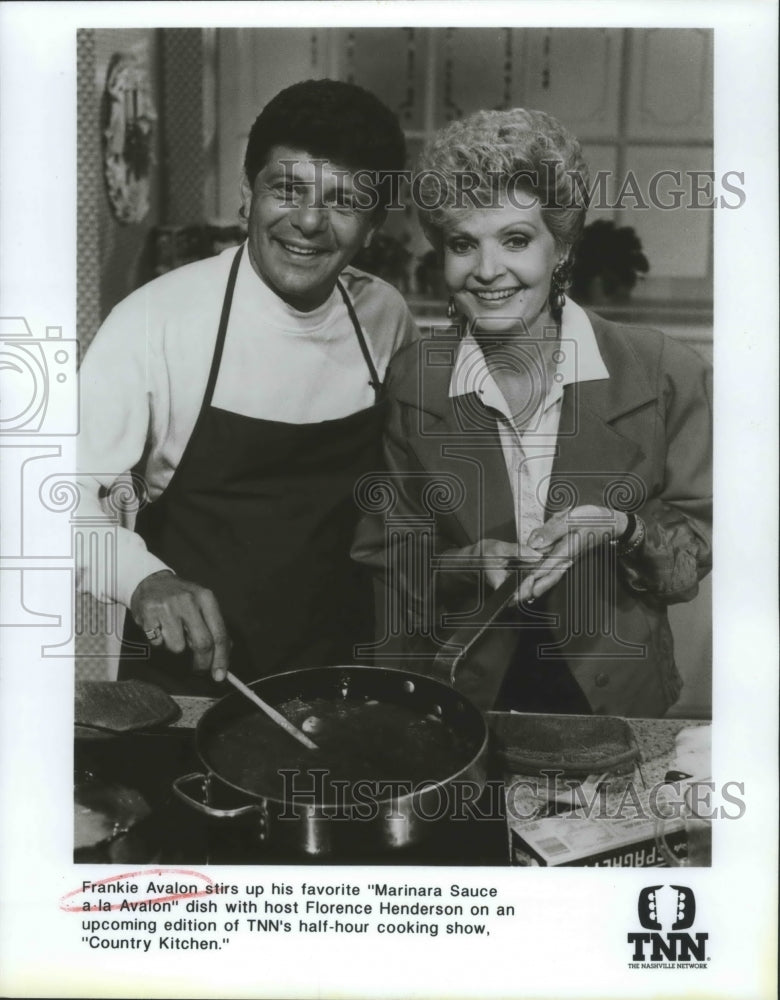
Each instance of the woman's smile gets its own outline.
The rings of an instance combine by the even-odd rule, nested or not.
[[[477,297],[480,301],[485,303],[502,302],[511,297],[521,290],[519,285],[510,288],[492,289],[467,289],[471,294]]]

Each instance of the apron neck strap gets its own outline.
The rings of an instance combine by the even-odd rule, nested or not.
[[[231,265],[223,301],[215,347],[203,402],[203,408],[210,406],[215,388],[221,361],[239,266],[244,248],[243,244],[238,248]],[[366,339],[352,303],[341,281],[337,280],[337,286],[342,297],[370,375],[369,384],[377,395],[383,387],[367,345]]]
[[[232,262],[223,301],[216,342],[203,403],[203,408],[210,406],[215,388],[220,366],[226,335],[238,270],[244,248],[244,243],[238,249]]]
[[[374,390],[377,395],[381,391],[382,384],[367,345],[365,337],[355,311],[353,304],[340,280],[337,279],[337,286],[344,302],[351,322],[353,326],[359,345],[370,374],[369,384]]]

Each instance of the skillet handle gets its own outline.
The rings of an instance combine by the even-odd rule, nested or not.
[[[493,709],[517,642],[517,633],[511,625],[502,625],[499,621],[502,615],[515,601],[518,585],[516,574],[511,574],[487,600],[483,612],[484,622],[479,626],[463,626],[452,633],[446,646],[438,652],[434,660],[433,677],[450,685],[467,697],[483,712]]]
[[[172,786],[174,794],[185,804],[208,817],[227,820],[248,816],[254,813],[259,813],[265,819],[264,804],[260,802],[252,803],[233,809],[218,809],[211,806],[205,801],[210,777],[197,771],[174,779]],[[188,789],[192,786],[196,786],[199,794],[193,796]]]

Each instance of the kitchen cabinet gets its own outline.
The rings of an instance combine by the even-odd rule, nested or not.
[[[614,138],[618,131],[621,89],[621,60],[623,48],[623,32],[618,29],[528,29],[523,32],[523,46],[520,56],[521,93],[523,106],[546,111],[556,117],[582,141]]]
[[[415,133],[425,129],[427,61],[431,50],[428,29],[414,28],[361,28],[338,31],[335,58],[338,77],[358,85],[378,95],[388,107],[396,113],[405,131]]]
[[[517,47],[522,44],[522,32],[518,29],[493,28],[489,29],[434,29],[432,41],[435,49],[433,71],[428,84],[435,90],[431,104],[434,116],[431,126],[435,128],[477,110],[505,108],[517,104],[520,96],[517,77]]]
[[[667,173],[657,185],[657,205],[645,193],[649,208],[635,208],[630,196],[624,199],[625,208],[618,213],[619,224],[633,226],[640,238],[651,268],[649,279],[706,279],[711,272],[713,212],[711,205],[717,194],[713,194],[713,184],[705,175],[712,166],[712,150],[698,146],[630,145],[626,149],[626,164],[636,177],[640,192],[652,192],[652,180],[668,170],[679,176],[681,183]],[[684,201],[675,208],[663,208],[658,205],[674,205],[676,200],[675,191],[684,191]],[[694,192],[692,175],[700,185],[700,195]]]
[[[408,133],[428,132],[474,111],[522,106],[544,110],[559,118],[581,139],[601,139],[614,137],[618,123],[623,32],[618,29],[528,29],[508,28],[360,29],[343,33],[337,45],[338,74],[372,90],[397,112]]]
[[[630,44],[627,131],[629,139],[655,141],[668,144],[671,139],[690,144],[694,139],[710,144],[712,137],[713,62],[713,32],[708,29],[650,29],[631,33]]]

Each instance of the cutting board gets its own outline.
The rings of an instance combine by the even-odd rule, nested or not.
[[[126,681],[77,681],[75,687],[74,723],[82,736],[84,728],[102,733],[122,733],[159,727],[173,720],[179,713],[178,706],[168,694],[158,687],[145,681],[130,680]]]

